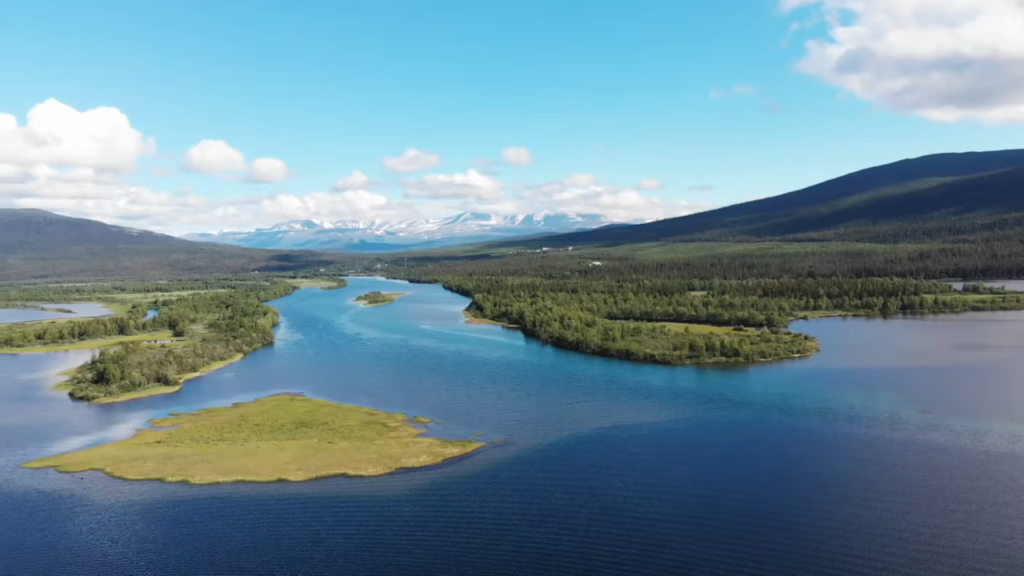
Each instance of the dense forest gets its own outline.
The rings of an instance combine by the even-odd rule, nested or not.
[[[144,329],[156,330],[169,329],[177,337],[189,337],[194,339],[182,345],[156,346],[134,343],[100,351],[93,359],[76,370],[67,382],[73,387],[69,394],[74,399],[88,400],[117,395],[156,386],[178,386],[182,375],[197,372],[212,364],[232,359],[274,342],[273,329],[280,318],[277,310],[263,303],[289,294],[296,289],[294,285],[280,281],[258,286],[250,285],[224,291],[191,294],[154,302],[160,315],[143,322]]]
[[[947,283],[891,277],[871,278],[750,278],[737,280],[693,275],[690,269],[661,261],[623,259],[594,263],[566,253],[556,254],[526,254],[501,258],[436,262],[429,265],[392,267],[388,274],[413,281],[439,283],[450,290],[473,299],[469,311],[483,318],[519,326],[526,334],[567,349],[617,358],[672,364],[741,362],[792,357],[817,351],[816,340],[784,330],[794,319],[833,315],[883,315],[1024,309],[1024,294],[1008,293],[971,284],[961,293]],[[705,330],[706,326],[728,327],[733,330]]]
[[[0,347],[13,348],[75,342],[103,338],[170,331],[178,341],[164,345],[130,342],[100,351],[92,360],[75,370],[67,382],[71,387],[70,396],[77,399],[92,400],[158,386],[177,386],[183,375],[197,372],[212,364],[232,359],[273,342],[273,329],[278,321],[278,311],[264,303],[288,295],[297,289],[296,284],[281,279],[249,280],[212,279],[170,282],[109,284],[82,286],[42,286],[11,288],[0,291],[0,300],[68,301],[95,296],[150,294],[153,298],[135,302],[124,312],[113,317],[52,322],[0,325]],[[158,315],[147,318],[149,309],[157,309]],[[338,287],[345,285],[342,280],[334,283]]]

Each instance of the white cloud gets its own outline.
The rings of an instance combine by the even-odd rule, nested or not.
[[[505,162],[511,165],[520,166],[525,166],[532,163],[533,157],[531,151],[525,147],[507,147],[502,152],[502,157]]]
[[[379,217],[389,202],[385,196],[361,190],[349,190],[341,192],[316,192],[301,196],[290,194],[278,194],[261,200],[259,206],[260,212],[274,216],[271,221],[276,222],[287,220],[316,218],[333,220],[338,219],[366,219]]]
[[[245,155],[223,140],[204,140],[191,147],[185,154],[184,162],[187,170],[210,174],[214,173],[235,171],[240,172],[246,169]]]
[[[36,173],[30,181],[9,182],[0,178],[0,207],[31,207],[123,225],[170,233],[209,231],[225,229],[250,229],[296,218],[355,219],[416,216],[415,207],[402,202],[393,202],[381,195],[361,190],[338,192],[317,192],[301,195],[283,193],[270,195],[246,196],[214,200],[188,190],[177,192],[163,192],[125,183],[115,178],[87,178],[88,174],[62,172]]]
[[[466,173],[446,174],[430,174],[415,180],[407,180],[401,184],[408,198],[428,199],[457,199],[494,201],[500,199],[504,194],[504,186],[499,180],[490,177],[474,169],[469,169]]]
[[[544,210],[557,212],[596,213],[621,221],[656,219],[679,216],[696,212],[706,208],[679,201],[671,201],[645,195],[637,189],[599,182],[590,174],[577,174],[563,181],[525,187],[518,201],[521,207],[531,211]]]
[[[359,170],[355,170],[351,175],[340,179],[334,184],[333,189],[337,191],[358,190],[365,190],[373,185],[372,180],[363,172]]]
[[[595,175],[587,173],[579,173],[570,176],[566,181],[567,184],[578,187],[586,187],[596,185],[597,179]]]
[[[975,119],[987,122],[1024,122],[1024,3],[1020,0],[781,0],[780,7],[789,13],[802,8],[823,22],[826,34],[807,41],[799,69],[862,99],[895,111],[915,114],[933,120],[947,122]]]
[[[657,190],[663,188],[663,183],[658,179],[642,179],[639,184],[639,188],[643,190]]]
[[[275,158],[258,158],[253,161],[248,173],[248,180],[252,182],[263,183],[267,183],[280,182],[288,179],[289,175],[289,169],[286,163],[279,159]]]
[[[81,111],[51,98],[31,108],[26,117],[26,123],[22,126],[13,114],[0,113],[0,164],[19,166],[46,165],[61,167],[76,167],[115,172],[128,172],[134,170],[140,157],[155,152],[155,140],[146,137],[132,126],[127,116],[117,108],[101,107]]]
[[[281,182],[289,178],[290,170],[285,162],[277,158],[266,157],[253,160],[251,164],[247,164],[245,154],[233,147],[227,141],[205,139],[185,151],[184,165],[187,170],[200,173],[225,175],[232,174],[236,177],[244,172],[243,181],[251,183],[268,183]]]
[[[11,164],[0,164],[0,183],[19,183],[28,181],[31,177],[29,170],[23,167]]]
[[[388,169],[394,172],[405,173],[411,173],[437,167],[441,164],[441,156],[435,153],[419,150],[415,148],[407,148],[401,156],[393,157],[385,157],[382,164]]]

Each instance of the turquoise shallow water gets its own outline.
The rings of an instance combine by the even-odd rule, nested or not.
[[[1024,572],[1024,383],[1024,313],[998,313],[897,320],[825,319],[794,326],[822,338],[824,352],[812,358],[751,367],[685,368],[639,365],[556,350],[499,327],[465,325],[460,312],[467,300],[434,287],[355,277],[348,288],[336,291],[305,290],[277,302],[283,317],[276,343],[217,373],[189,382],[180,393],[116,405],[82,406],[49,389],[59,372],[88,358],[88,351],[0,357],[0,574],[502,574],[1019,574]],[[427,469],[368,479],[334,478],[299,484],[199,486],[124,482],[96,473],[69,475],[17,468],[28,459],[129,436],[150,417],[241,401],[285,391],[438,418],[437,435],[505,440],[470,457]],[[410,292],[389,307],[361,308],[349,300],[371,289]]]

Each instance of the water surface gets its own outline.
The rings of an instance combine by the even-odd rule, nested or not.
[[[50,308],[64,308],[74,311],[69,313],[24,309],[13,309],[0,307],[0,324],[59,319],[63,319],[110,316],[112,312],[104,305],[96,303],[75,303],[59,304],[43,303],[39,305]]]
[[[1024,313],[989,313],[902,320],[823,319],[794,326],[822,338],[824,352],[812,358],[753,367],[687,368],[640,365],[557,350],[500,327],[465,325],[460,311],[468,301],[431,285],[396,285],[379,279],[355,278],[341,291],[304,290],[275,303],[283,313],[276,344],[211,375],[189,382],[180,393],[113,405],[79,405],[50,389],[60,371],[88,358],[88,351],[0,357],[0,573],[27,574],[615,574],[1024,574],[1024,353]],[[284,391],[438,418],[437,435],[505,440],[474,455],[435,467],[369,479],[333,478],[298,484],[197,486],[116,480],[99,473],[69,474],[16,468],[28,459],[126,437],[149,418],[246,400]],[[391,305],[363,309],[349,300],[371,290],[409,292]]]

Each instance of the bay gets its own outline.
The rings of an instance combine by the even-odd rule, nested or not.
[[[985,313],[905,319],[821,319],[793,326],[821,338],[824,350],[812,358],[749,367],[703,368],[638,365],[555,349],[498,326],[467,326],[461,314],[467,300],[436,287],[353,277],[348,288],[333,291],[305,290],[273,303],[283,312],[276,343],[220,371],[189,382],[179,393],[113,405],[79,405],[51,388],[61,371],[89,358],[86,351],[0,357],[0,574],[563,574],[1020,574],[1024,565],[1024,504],[1018,496],[1024,481],[1024,313]],[[282,391],[440,419],[433,434],[458,438],[480,433],[495,444],[476,454],[434,467],[375,478],[332,478],[303,483],[203,486],[114,480],[100,473],[70,474],[17,468],[28,459],[127,437],[151,417],[250,400]],[[370,290],[409,292],[391,305],[364,309],[350,300]]]

